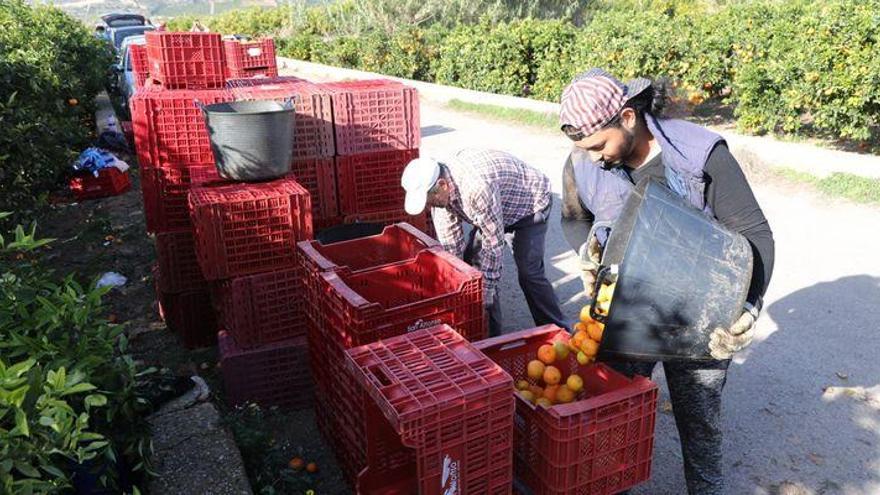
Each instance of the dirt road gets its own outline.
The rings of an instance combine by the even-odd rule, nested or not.
[[[750,180],[773,229],[777,244],[777,262],[755,344],[738,356],[729,373],[724,406],[726,477],[730,494],[764,494],[785,481],[799,482],[815,493],[880,494],[880,247],[880,210],[823,197],[754,173]],[[507,150],[550,175],[556,195],[560,192],[561,168],[570,146],[564,136],[457,113],[422,100],[423,156],[442,157],[460,147],[479,146]],[[671,412],[659,413],[652,482],[633,492],[640,494],[677,494],[685,492],[677,434]],[[574,317],[582,304],[574,259],[558,224],[558,200],[547,239],[547,270],[567,313]],[[517,284],[512,257],[508,252],[503,282],[504,323],[509,331],[531,326],[531,319]],[[662,384],[664,403],[668,397],[660,370],[653,377]]]

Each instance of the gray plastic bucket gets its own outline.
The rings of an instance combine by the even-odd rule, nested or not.
[[[292,159],[295,122],[295,112],[291,100],[283,104],[273,101],[245,101],[200,105],[204,115],[217,168],[221,177],[237,181],[257,181],[268,180],[284,176],[290,172]]]

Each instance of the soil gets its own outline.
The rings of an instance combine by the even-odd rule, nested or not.
[[[135,157],[119,154],[119,158],[130,164],[131,189],[122,195],[78,203],[65,190],[53,195],[49,205],[37,215],[37,237],[55,239],[40,262],[60,275],[74,274],[79,283],[89,284],[106,272],[118,272],[127,278],[126,284],[110,291],[104,299],[108,314],[118,322],[126,325],[133,356],[147,366],[170,369],[173,374],[180,376],[202,375],[211,387],[213,400],[222,417],[229,415],[230,409],[224,402],[222,387],[216,364],[218,360],[216,347],[193,350],[185,349],[177,335],[170,331],[159,318],[151,268],[156,260],[153,238],[146,233],[139,174]],[[319,472],[315,474],[298,473],[293,476],[302,478],[295,489],[276,488],[273,493],[303,494],[310,490],[317,494],[340,494],[351,493],[335,463],[332,451],[322,442],[311,410],[274,414],[266,424],[274,443],[287,458],[276,468],[280,474],[289,469],[286,465],[287,459],[297,456],[318,464]],[[193,459],[193,479],[198,480],[197,459]],[[254,453],[242,452],[243,457]]]

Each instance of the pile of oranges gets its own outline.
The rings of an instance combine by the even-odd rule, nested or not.
[[[525,399],[535,404],[547,407],[557,404],[572,403],[583,389],[583,379],[573,372],[563,383],[561,370],[553,363],[567,360],[572,349],[569,343],[558,341],[554,343],[542,345],[538,350],[536,359],[529,362],[527,366],[527,375],[534,383],[543,383],[544,387],[537,385],[532,385],[526,380],[519,380],[516,385],[519,394]]]
[[[557,404],[563,404],[575,401],[583,390],[583,379],[574,372],[563,382],[560,369],[553,365],[558,361],[564,361],[568,359],[571,352],[576,353],[577,364],[586,365],[595,360],[605,328],[604,324],[592,318],[589,305],[581,309],[579,320],[573,327],[574,332],[568,342],[560,341],[540,346],[536,358],[528,363],[526,372],[527,376],[535,385],[530,384],[529,380],[521,379],[516,384],[516,389],[523,398],[537,405],[548,407]],[[596,299],[596,312],[607,317],[615,286],[614,283],[600,286]]]
[[[577,352],[577,362],[583,365],[595,360],[604,331],[604,324],[593,319],[590,314],[590,310],[589,306],[585,306],[580,313],[580,320],[573,327],[574,332],[569,343],[572,349]]]

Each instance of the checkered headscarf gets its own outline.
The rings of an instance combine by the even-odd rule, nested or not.
[[[640,94],[651,86],[651,81],[644,78],[635,79],[625,84],[607,72],[601,69],[593,68],[575,77],[571,84],[566,87],[562,95],[560,117],[560,122],[563,127],[571,126],[579,130],[585,136],[589,136],[601,129],[616,117],[630,99]]]

